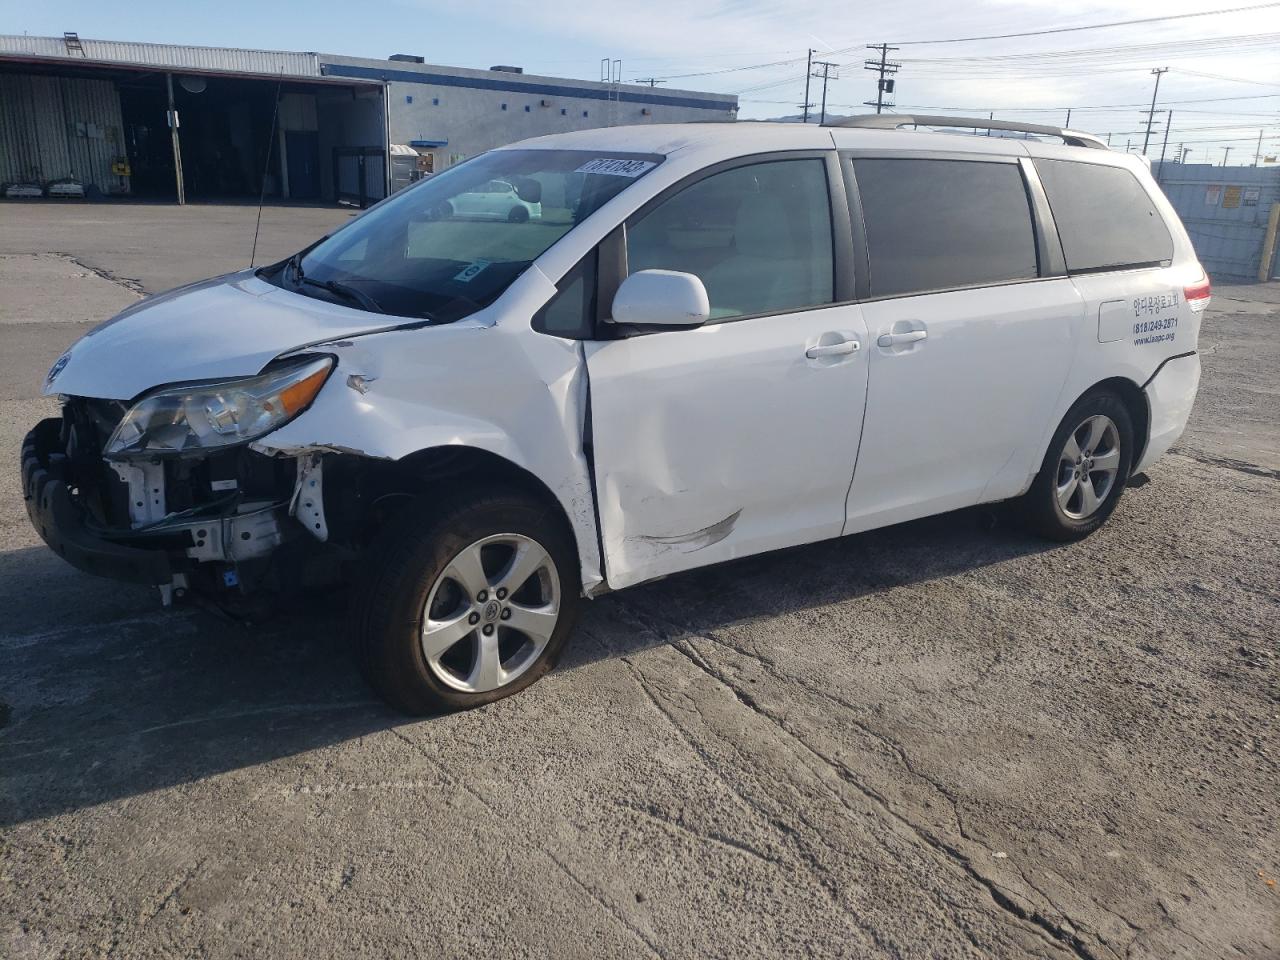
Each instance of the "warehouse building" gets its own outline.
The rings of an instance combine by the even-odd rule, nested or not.
[[[595,127],[635,123],[734,120],[738,106],[735,96],[528,75],[515,66],[476,70],[426,64],[423,57],[401,54],[382,60],[315,53],[186,46],[82,39],[71,33],[58,37],[0,36],[0,181],[5,195],[125,196],[185,202],[257,198],[260,188],[273,200],[349,202],[364,206],[428,172],[437,172],[488,149],[532,136]]]

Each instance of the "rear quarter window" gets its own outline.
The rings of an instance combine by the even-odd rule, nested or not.
[[[1125,168],[1073,161],[1037,159],[1034,163],[1045,189],[1057,227],[1069,272],[1095,272],[1169,263],[1173,256],[1173,240],[1155,204],[1135,175]]]

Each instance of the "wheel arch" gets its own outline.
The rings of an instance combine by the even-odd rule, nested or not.
[[[497,453],[475,446],[455,444],[444,444],[414,451],[396,460],[338,454],[326,466],[326,478],[335,475],[333,482],[326,482],[326,512],[332,511],[340,517],[341,528],[352,542],[366,539],[393,517],[397,509],[409,499],[431,498],[451,486],[471,484],[488,488],[501,487],[521,493],[540,503],[562,523],[570,539],[574,540],[574,524],[561,501],[546,483],[530,470]]]
[[[1133,466],[1140,462],[1149,438],[1151,415],[1148,399],[1142,388],[1131,379],[1121,376],[1115,376],[1099,381],[1080,394],[1068,407],[1069,409],[1089,395],[1097,393],[1111,393],[1119,397],[1126,407],[1133,421],[1136,444],[1136,448],[1130,462]]]

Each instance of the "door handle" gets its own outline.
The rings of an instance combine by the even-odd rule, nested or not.
[[[861,348],[858,340],[846,340],[838,343],[814,346],[807,349],[805,354],[808,359],[815,359],[847,355],[857,352]]]
[[[927,339],[927,330],[912,330],[904,332],[879,335],[877,342],[878,346],[885,348],[906,345]]]

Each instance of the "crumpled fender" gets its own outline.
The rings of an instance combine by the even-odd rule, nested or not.
[[[303,353],[330,353],[338,359],[335,369],[310,408],[297,419],[250,445],[266,455],[293,456],[321,450],[396,461],[424,449],[452,445],[468,446],[495,454],[535,475],[553,492],[572,524],[579,553],[584,591],[590,596],[602,583],[592,490],[582,439],[587,399],[585,366],[579,342],[533,333],[528,325],[533,314],[555,293],[555,286],[534,266],[501,299],[501,321],[491,308],[455,324],[390,330],[309,346]]]

